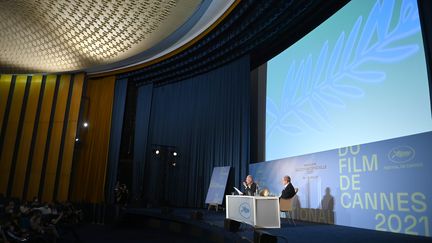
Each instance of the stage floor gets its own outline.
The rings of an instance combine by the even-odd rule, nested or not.
[[[349,227],[336,225],[320,224],[298,221],[296,221],[296,225],[289,224],[286,219],[282,219],[280,229],[256,229],[257,230],[277,237],[278,242],[303,243],[320,242],[348,242],[352,243],[361,242],[390,242],[394,243],[415,242],[432,242],[432,238],[426,237],[379,231]],[[146,218],[154,218],[165,221],[172,221],[187,226],[177,229],[178,233],[187,228],[189,226],[205,228],[223,236],[224,242],[235,241],[245,241],[253,242],[254,232],[255,228],[246,224],[242,224],[237,232],[233,233],[224,229],[225,211],[219,211],[200,209],[168,208],[163,209],[157,208],[150,209],[144,208],[130,208],[126,210],[125,215],[132,216],[136,219],[141,217]],[[203,216],[202,219],[194,219],[190,216],[195,212],[201,212]]]

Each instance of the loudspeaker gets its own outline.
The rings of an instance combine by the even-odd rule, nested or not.
[[[277,237],[264,232],[254,230],[254,243],[276,243],[277,241]]]
[[[227,230],[231,232],[237,232],[240,227],[240,222],[233,220],[229,219],[225,219],[224,222],[224,226],[225,230]]]
[[[202,220],[203,218],[203,213],[199,211],[193,211],[191,214],[191,219],[198,220]]]

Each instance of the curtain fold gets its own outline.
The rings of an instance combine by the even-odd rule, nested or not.
[[[117,175],[119,159],[122,133],[124,116],[126,97],[127,95],[128,79],[121,79],[115,81],[114,96],[112,114],[111,126],[108,159],[106,194],[106,198],[108,202],[114,202],[114,194],[113,196],[114,189],[117,179]]]
[[[151,113],[153,86],[152,84],[147,84],[149,85],[141,86],[138,90],[137,99],[134,143],[133,171],[132,194],[133,199],[138,200],[142,197],[143,189],[144,170],[146,162],[146,156],[148,137],[150,115]]]
[[[151,109],[147,109],[150,119],[147,130],[149,138],[143,137],[144,133],[139,126],[145,127],[147,116],[143,119],[141,114],[145,109],[137,107],[135,142],[135,154],[134,163],[141,171],[134,171],[135,187],[139,185],[138,180],[143,181],[144,200],[151,202],[155,202],[163,198],[168,201],[170,205],[185,207],[203,207],[213,168],[217,166],[233,166],[235,183],[238,187],[241,180],[246,176],[249,162],[250,120],[250,70],[249,57],[245,56],[233,62],[207,73],[183,81],[154,88],[152,96]],[[179,154],[176,159],[169,155],[161,156],[155,156],[148,144],[155,144],[174,147]],[[145,93],[148,87],[139,87],[138,105],[148,108],[149,102],[140,93]],[[141,163],[146,150],[147,151],[146,164]],[[143,165],[145,169],[142,180],[141,175]],[[177,166],[171,166],[174,159]]]

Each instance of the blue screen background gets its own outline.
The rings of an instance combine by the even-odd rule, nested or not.
[[[309,34],[268,62],[267,69],[266,130],[266,162],[251,164],[249,169],[261,189],[266,188],[277,197],[283,189],[281,178],[286,175],[291,176],[293,185],[300,190],[293,200],[295,218],[307,221],[334,224],[407,234],[431,236],[432,200],[432,179],[430,175],[432,162],[432,121],[427,70],[417,0],[353,0]]]
[[[278,159],[359,144],[377,141],[425,132],[432,130],[431,112],[426,63],[417,5],[415,0],[395,1],[353,0],[309,34],[268,62],[266,113],[266,160]]]

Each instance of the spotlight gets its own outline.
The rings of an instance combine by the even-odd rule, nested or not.
[[[157,155],[161,152],[158,150],[159,149],[155,150],[155,154]]]
[[[173,152],[173,156],[177,156],[177,152]]]
[[[84,122],[83,125],[83,127],[88,127],[89,124],[86,122]]]
[[[176,162],[173,162],[172,165],[173,166],[175,167],[176,166]]]
[[[78,142],[79,142],[79,138],[75,138],[75,141]]]

